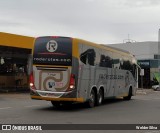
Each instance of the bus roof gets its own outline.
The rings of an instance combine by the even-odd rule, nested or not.
[[[117,48],[110,46],[102,44],[100,45],[113,49],[120,51],[125,53],[130,54],[130,52],[119,48]]]
[[[125,50],[120,49],[116,48],[106,45],[102,44],[98,44],[84,40],[76,38],[73,39],[76,39],[81,42],[83,42],[87,45],[93,46],[98,48],[107,50],[113,52],[126,56],[128,56],[132,58],[134,57],[131,53]]]

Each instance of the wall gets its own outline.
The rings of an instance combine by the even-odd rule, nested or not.
[[[113,44],[109,44],[110,46],[118,48],[129,51],[131,54],[136,55],[134,56],[138,59],[154,59],[154,54],[158,54],[158,42],[136,42],[134,43],[127,43]]]

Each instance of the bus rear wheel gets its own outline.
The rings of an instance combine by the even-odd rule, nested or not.
[[[100,89],[97,96],[97,106],[101,105],[103,101],[104,97],[103,98],[103,93],[102,89]]]
[[[132,96],[132,88],[130,88],[128,94],[128,96],[122,98],[125,100],[130,100]]]
[[[96,97],[95,92],[92,88],[92,91],[91,91],[88,103],[88,107],[93,108],[95,105]]]

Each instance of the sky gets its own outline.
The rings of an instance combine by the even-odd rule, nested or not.
[[[140,42],[145,41],[158,41],[158,31],[160,27],[160,0],[0,0],[0,32],[4,32],[23,35],[35,37],[42,36],[63,36],[80,38],[86,40],[93,42],[106,44],[110,44],[121,43],[126,39],[130,39],[134,41]]]

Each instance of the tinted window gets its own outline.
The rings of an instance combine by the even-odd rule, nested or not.
[[[104,67],[112,68],[113,61],[112,57],[112,53],[108,51],[103,51],[100,58],[100,62],[99,66]]]
[[[94,66],[95,62],[96,53],[95,53],[94,49],[87,49],[85,52],[81,53],[80,58],[80,59],[84,64],[88,64]]]
[[[121,55],[117,53],[114,53],[113,56],[113,68],[120,69],[121,67],[120,68],[120,63],[122,59],[121,60]]]
[[[72,39],[70,38],[65,38],[59,37],[61,38],[45,37],[40,37],[42,38],[38,38],[35,43],[33,57],[33,64],[53,65],[60,65],[71,66],[72,64]]]
[[[126,60],[126,58],[124,58],[123,61],[121,61],[120,65],[121,69],[128,70],[132,73],[135,78],[136,78],[136,65],[130,61],[132,60],[130,59]]]

